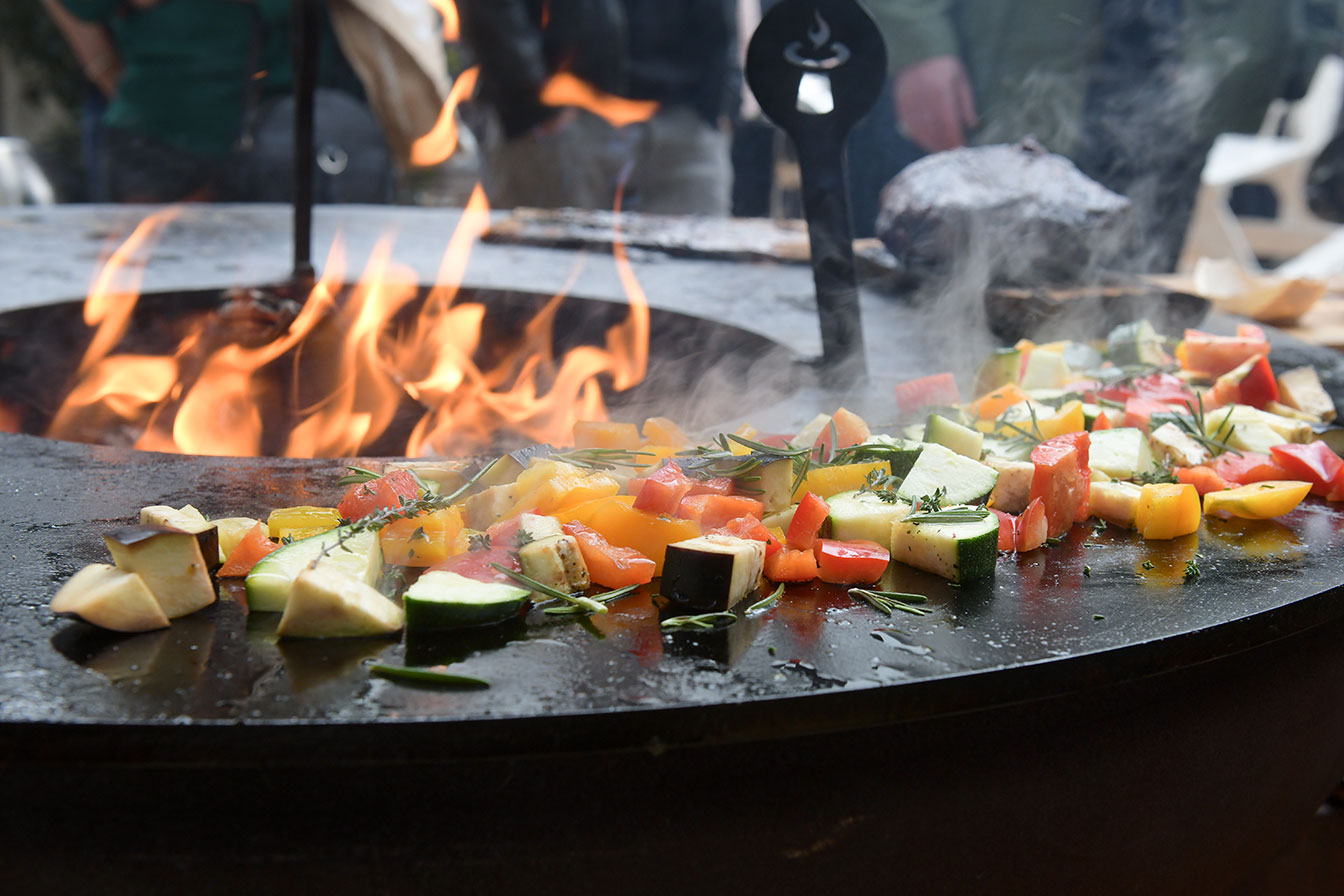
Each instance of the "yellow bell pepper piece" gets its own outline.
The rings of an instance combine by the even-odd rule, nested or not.
[[[411,518],[393,520],[383,527],[379,533],[384,562],[396,565],[419,567],[431,566],[452,556],[458,536],[464,527],[461,512],[457,506],[450,507]]]
[[[1003,414],[1006,409],[1027,399],[1027,395],[1017,383],[1009,383],[980,397],[969,405],[970,412],[980,420],[994,420]]]
[[[810,491],[822,498],[828,498],[837,493],[855,490],[863,486],[867,477],[876,469],[884,474],[891,472],[887,461],[872,461],[813,468],[809,470],[795,495],[801,495]]]
[[[608,421],[576,421],[573,427],[575,448],[598,448],[634,450],[643,441],[636,424]]]
[[[1192,484],[1180,484],[1157,483],[1143,485],[1136,513],[1135,528],[1144,539],[1170,539],[1194,533],[1198,530],[1201,519],[1201,507],[1198,492]]]
[[[633,507],[633,496],[616,495],[587,502],[555,515],[562,523],[574,520],[581,522],[602,534],[610,544],[634,548],[656,563],[655,575],[661,575],[667,544],[695,537],[701,534],[701,526],[692,520],[652,514]]]
[[[1310,491],[1311,484],[1307,482],[1268,480],[1220,491],[1210,492],[1204,496],[1203,513],[1207,516],[1215,516],[1225,519],[1236,517],[1246,519],[1268,519],[1288,513],[1297,507]]]
[[[1047,439],[1064,434],[1083,431],[1086,429],[1086,421],[1082,402],[1078,400],[1073,400],[1065,403],[1051,416],[1037,419],[1037,425],[1043,439]]]
[[[548,460],[536,461],[518,476],[513,488],[513,508],[504,516],[512,516],[522,512],[533,512],[548,516],[561,507],[573,506],[593,499],[615,495],[620,491],[620,484],[608,474],[601,472],[591,472],[564,462]]]
[[[273,539],[289,539],[296,540],[330,530],[339,525],[341,517],[337,509],[333,507],[303,506],[274,509],[268,517],[267,523],[269,537]]]

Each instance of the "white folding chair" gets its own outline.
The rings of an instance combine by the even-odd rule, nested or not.
[[[54,189],[41,169],[33,159],[27,141],[20,138],[10,137],[0,137],[0,206],[13,205],[48,205],[55,201]]]
[[[1215,140],[1202,171],[1200,185],[1178,268],[1188,273],[1200,257],[1233,259],[1247,271],[1261,271],[1260,259],[1283,259],[1296,256],[1336,231],[1339,225],[1313,215],[1308,203],[1307,182],[1312,164],[1334,135],[1344,100],[1344,58],[1331,54],[1321,60],[1305,95],[1296,102],[1277,101],[1270,107],[1258,134],[1220,134]],[[1229,205],[1232,189],[1239,184],[1265,184],[1274,190],[1277,210],[1272,218],[1238,217]]]

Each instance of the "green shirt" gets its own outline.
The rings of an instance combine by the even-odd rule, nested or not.
[[[289,49],[289,0],[164,0],[143,10],[117,0],[62,0],[76,17],[106,24],[125,67],[104,119],[107,125],[150,136],[187,151],[214,158],[226,157],[241,133],[249,89],[254,89],[256,100],[290,89],[292,71]]]

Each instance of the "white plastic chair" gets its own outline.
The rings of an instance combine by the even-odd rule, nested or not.
[[[1202,171],[1200,186],[1178,268],[1189,272],[1200,257],[1231,258],[1248,271],[1261,271],[1260,258],[1284,259],[1296,256],[1336,231],[1339,225],[1313,215],[1307,200],[1307,181],[1312,163],[1334,135],[1344,100],[1344,58],[1331,54],[1321,60],[1305,95],[1298,102],[1274,101],[1257,134],[1220,134],[1215,140]],[[1239,184],[1265,184],[1274,190],[1277,208],[1274,218],[1236,217],[1229,204],[1232,189]]]
[[[34,205],[49,205],[55,201],[54,189],[38,165],[33,159],[27,141],[20,138],[10,137],[0,137],[0,206],[29,204]]]

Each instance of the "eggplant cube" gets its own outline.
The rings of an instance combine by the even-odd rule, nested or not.
[[[194,534],[200,543],[202,556],[212,572],[222,565],[218,528],[215,523],[206,520],[200,512],[189,504],[179,510],[166,505],[153,505],[142,508],[140,512],[140,523],[146,525],[157,525],[177,529]]]
[[[702,611],[725,611],[758,589],[763,567],[765,546],[763,542],[726,535],[705,535],[667,545],[661,583],[661,592],[672,600]]]
[[[138,573],[169,619],[186,615],[213,603],[217,596],[200,549],[200,543],[195,534],[172,528],[148,525],[140,525],[123,528],[103,537],[117,567],[126,571]]]

